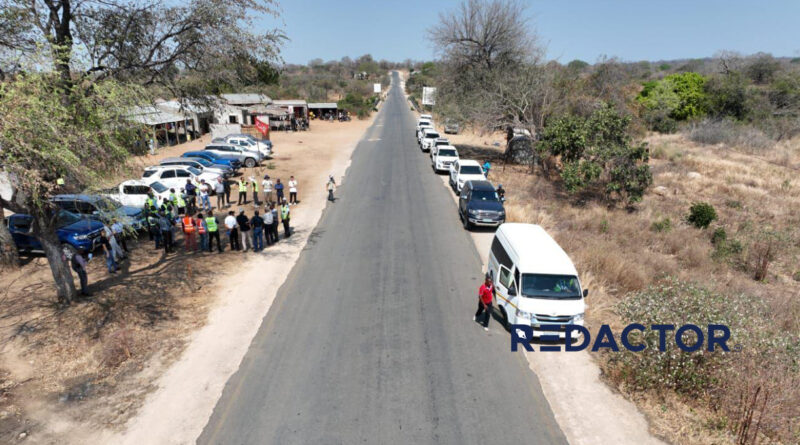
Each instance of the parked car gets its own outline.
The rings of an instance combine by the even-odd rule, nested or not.
[[[202,172],[207,172],[214,173],[226,178],[233,174],[233,170],[229,167],[215,167],[209,162],[202,159],[198,159],[182,157],[177,157],[173,158],[167,158],[161,161],[159,165],[169,166],[170,165],[174,165],[191,166]],[[204,162],[208,164],[207,167]]]
[[[444,127],[444,133],[447,134],[458,134],[460,130],[460,126],[457,122],[451,121],[447,121]]]
[[[273,142],[270,140],[257,138],[251,134],[240,133],[236,134],[230,134],[225,137],[228,138],[244,138],[256,143],[259,145],[259,149],[263,152],[268,152],[270,156],[274,153]]]
[[[218,165],[229,166],[236,172],[242,167],[242,163],[238,158],[238,156],[234,156],[220,155],[210,151],[191,151],[183,153],[182,157],[197,158],[201,158]]]
[[[143,173],[142,179],[145,183],[159,182],[168,188],[173,188],[177,191],[185,186],[187,179],[191,179],[195,185],[199,184],[202,178],[206,183],[213,184],[222,176],[208,172],[201,172],[193,167],[185,166],[153,166],[145,169]]]
[[[433,142],[430,148],[430,155],[432,159],[435,154],[439,146],[450,146],[450,141],[446,138],[438,138],[433,141]]]
[[[143,208],[148,197],[148,192],[152,192],[155,199],[159,202],[168,197],[169,191],[164,185],[157,182],[150,184],[140,180],[128,180],[119,184],[117,187],[103,191],[102,195],[110,198],[126,206],[137,208]]]
[[[458,160],[458,153],[456,148],[452,146],[442,146],[437,148],[436,154],[432,157],[431,162],[433,167],[436,172],[449,171],[450,165]]]
[[[260,141],[249,135],[241,134],[237,135],[229,135],[222,137],[214,138],[211,142],[218,143],[225,143],[237,146],[252,152],[259,153],[262,159],[267,159],[272,155],[271,142],[268,145],[264,142]]]
[[[422,151],[425,152],[429,151],[433,145],[434,141],[440,137],[439,133],[432,129],[425,129],[420,140],[420,146]]]
[[[465,182],[471,180],[486,180],[482,167],[476,160],[467,160],[459,159],[450,165],[450,176],[449,181],[450,185],[456,193],[460,193]]]
[[[430,114],[420,114],[419,119],[421,120],[425,119],[424,120],[432,121],[432,115]]]
[[[422,132],[426,129],[433,129],[434,127],[432,121],[426,120],[420,120],[417,124],[415,131],[415,135],[419,143],[420,136],[421,138]]]
[[[109,226],[117,221],[136,230],[141,230],[146,226],[145,215],[142,207],[127,206],[114,199],[102,195],[80,194],[63,194],[55,196],[50,200],[61,209],[78,215],[97,220]]]
[[[222,156],[234,157],[242,163],[246,168],[252,168],[258,165],[262,158],[260,154],[242,147],[230,144],[217,142],[213,142],[205,147],[204,150]]]
[[[64,210],[60,210],[57,219],[57,228],[56,233],[63,249],[73,254],[80,250],[93,251],[99,242],[99,238],[104,225],[96,220],[88,218],[82,218],[78,215]],[[32,231],[33,219],[30,215],[22,214],[14,214],[5,219],[9,230],[17,249],[21,252],[39,252],[43,251],[42,245]]]
[[[559,337],[564,338],[566,325],[584,325],[585,299],[588,295],[588,290],[582,288],[576,269],[566,252],[539,225],[512,223],[499,225],[492,242],[488,263],[488,273],[493,281],[495,289],[495,304],[505,325],[518,324],[531,325],[534,337],[555,334],[550,331],[541,331],[541,325],[555,325],[560,330]]]
[[[461,191],[459,198],[459,215],[465,229],[469,230],[474,226],[485,226],[496,227],[505,222],[505,211],[502,203],[494,187],[489,181],[481,180],[470,180],[465,183]]]

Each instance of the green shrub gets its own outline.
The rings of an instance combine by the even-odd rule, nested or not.
[[[717,215],[715,209],[711,204],[704,202],[698,202],[693,204],[690,208],[689,214],[686,219],[689,223],[698,228],[707,228],[713,221],[717,219]]]
[[[726,231],[724,227],[720,227],[714,230],[711,240],[712,244],[716,246],[727,241],[727,235]]]
[[[694,283],[684,282],[671,277],[662,283],[626,296],[617,308],[624,324],[639,323],[649,327],[654,324],[672,324],[678,326],[689,324],[705,327],[709,324],[724,324],[731,328],[731,338],[728,343],[730,347],[744,339],[743,330],[746,325],[748,315],[757,314],[758,302],[742,296],[731,296],[714,293]],[[632,344],[645,344],[647,348],[639,352],[626,351],[615,354],[611,360],[621,366],[624,379],[636,389],[670,389],[693,396],[701,395],[716,383],[728,364],[736,358],[723,352],[707,353],[704,347],[694,352],[682,352],[673,341],[668,341],[665,352],[658,351],[659,335],[657,331],[648,329],[641,333],[635,332],[630,336]],[[690,346],[696,343],[695,334],[685,335],[684,343]],[[674,331],[669,336],[674,337]]]
[[[674,131],[673,124],[667,118],[677,122],[706,115],[707,101],[704,87],[706,80],[702,75],[692,72],[671,74],[659,81],[646,82],[643,89],[637,98],[638,102],[644,106],[653,117],[646,119],[651,124],[651,128],[658,131],[652,124]]]
[[[670,218],[667,217],[657,221],[654,221],[651,225],[651,230],[655,232],[664,233],[669,232],[672,228],[672,224]]]

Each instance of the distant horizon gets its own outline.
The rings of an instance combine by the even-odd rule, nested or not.
[[[794,22],[800,14],[800,2],[789,0],[775,0],[766,5],[744,0],[708,0],[701,2],[686,0],[635,2],[603,0],[573,0],[567,3],[548,0],[532,0],[528,3],[528,17],[546,51],[546,58],[564,64],[577,59],[593,64],[605,56],[625,62],[662,62],[713,58],[719,51],[734,51],[748,56],[762,51],[778,58],[800,57],[800,29]],[[451,0],[408,0],[402,3],[390,2],[379,4],[365,0],[344,0],[335,4],[318,0],[293,0],[279,3],[280,15],[277,19],[262,19],[258,24],[266,29],[281,28],[290,40],[281,47],[281,56],[285,63],[304,65],[317,58],[327,61],[370,54],[375,59],[395,62],[436,60],[436,55],[424,32],[437,22],[439,14],[456,8],[459,3]]]

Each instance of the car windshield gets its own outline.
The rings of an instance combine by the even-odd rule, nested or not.
[[[446,157],[455,157],[456,155],[456,150],[450,149],[439,149],[438,154],[439,156]]]
[[[167,189],[164,185],[159,182],[153,182],[150,186],[154,191],[158,193],[162,193],[166,191]]]
[[[425,138],[432,139],[438,138],[440,136],[438,133],[434,132],[428,132],[430,133],[426,133]]]
[[[78,215],[69,211],[61,210],[58,215],[57,220],[57,227],[64,227],[75,223],[80,221],[81,217]]]
[[[189,167],[187,168],[193,175],[197,176],[201,175],[201,171],[193,167]]]
[[[482,168],[478,166],[462,166],[460,170],[460,173],[466,175],[482,175],[483,173]]]
[[[577,277],[565,275],[522,274],[522,287],[521,291],[523,296],[533,298],[570,299],[581,298],[580,290]]]
[[[449,145],[449,141],[445,140],[443,141],[436,141],[435,144],[437,146],[442,146]]]
[[[472,200],[489,201],[499,201],[497,193],[493,191],[485,190],[473,190],[471,198]]]

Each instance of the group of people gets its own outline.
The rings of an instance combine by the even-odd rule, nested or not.
[[[264,206],[263,213],[259,213],[258,206],[249,217],[241,207],[237,216],[234,211],[229,211],[223,222],[230,246],[231,251],[246,251],[251,248],[253,252],[260,252],[267,246],[277,243],[279,239],[279,224],[283,225],[284,238],[289,238],[293,233],[290,225],[291,217],[291,211],[289,203],[284,199],[277,208],[275,203],[271,203]],[[221,246],[219,252],[223,252]]]
[[[217,208],[230,207],[233,203],[230,198],[231,186],[236,185],[238,193],[238,197],[236,205],[245,205],[249,203],[248,197],[248,193],[254,205],[261,206],[263,195],[263,202],[268,205],[273,204],[281,204],[286,200],[290,206],[299,204],[298,195],[298,182],[294,176],[290,176],[288,183],[283,183],[279,177],[273,183],[272,179],[267,173],[260,182],[253,177],[245,178],[241,178],[236,182],[219,178],[214,190],[217,195]],[[288,201],[286,198],[288,192]]]

